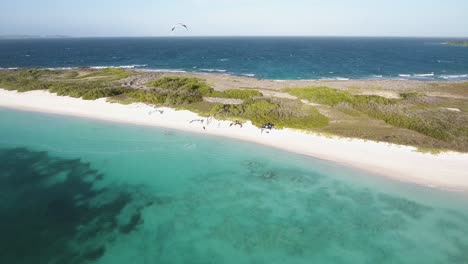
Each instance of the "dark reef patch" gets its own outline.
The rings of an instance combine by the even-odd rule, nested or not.
[[[120,227],[120,232],[125,234],[129,233],[137,227],[135,226],[137,226],[143,223],[143,221],[141,217],[141,213],[140,212],[136,212],[132,217],[129,223]]]
[[[0,149],[0,192],[1,196],[0,205],[0,263],[18,264],[27,263],[83,263],[100,258],[105,252],[105,245],[97,245],[90,242],[99,235],[107,234],[111,236],[114,229],[127,233],[131,232],[142,222],[140,212],[135,212],[130,223],[120,227],[117,218],[122,209],[135,198],[133,193],[128,190],[117,187],[97,190],[93,187],[93,183],[102,179],[103,175],[99,172],[91,168],[90,164],[77,160],[69,160],[50,157],[47,152],[33,152],[23,148]],[[98,200],[102,197],[106,197],[105,203],[94,205],[90,202]],[[75,249],[70,245],[74,242],[78,244],[79,250]],[[145,206],[140,206],[137,210],[142,210]]]
[[[84,257],[89,260],[95,260],[100,258],[105,252],[105,247],[103,246],[100,247],[95,249],[90,250],[84,254]]]

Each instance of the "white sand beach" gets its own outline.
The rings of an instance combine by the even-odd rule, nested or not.
[[[274,130],[269,133],[261,133],[260,129],[248,123],[241,128],[237,126],[230,127],[231,122],[214,120],[207,124],[206,119],[188,111],[178,111],[168,108],[158,108],[159,112],[153,107],[143,104],[124,105],[108,103],[105,99],[90,101],[68,97],[57,96],[46,91],[34,91],[22,93],[0,89],[0,107],[59,114],[132,124],[156,126],[212,135],[228,137],[257,143],[316,158],[332,161],[376,174],[390,177],[402,181],[416,183],[432,188],[440,188],[453,191],[468,192],[468,154],[449,152],[436,155],[418,152],[414,147],[394,145],[385,143],[334,137],[327,137],[288,129]],[[205,123],[189,121],[203,119]]]

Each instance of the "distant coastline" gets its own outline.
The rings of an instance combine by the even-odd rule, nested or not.
[[[10,40],[19,39],[56,39],[69,38],[73,38],[72,36],[62,35],[0,35],[0,40],[7,40],[12,39]]]
[[[449,41],[444,43],[445,45],[458,46],[468,47],[468,41]]]

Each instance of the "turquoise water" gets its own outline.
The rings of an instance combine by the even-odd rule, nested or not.
[[[311,263],[468,263],[468,198],[460,194],[448,193],[409,184],[398,183],[326,162],[247,143],[215,137],[208,137],[170,130],[110,123],[59,116],[0,109],[0,263]]]

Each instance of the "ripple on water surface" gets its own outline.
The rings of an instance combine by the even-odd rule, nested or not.
[[[257,146],[218,138],[210,138],[158,129],[134,127],[61,117],[1,111],[0,120],[5,129],[0,130],[0,137],[12,139],[0,146],[0,263],[312,263],[464,263],[468,261],[468,211],[462,205],[466,198],[458,197],[441,202],[437,198],[445,195],[433,190],[430,194],[415,187],[406,189],[387,181],[370,183],[358,172],[327,163]],[[51,126],[38,126],[46,121]]]

